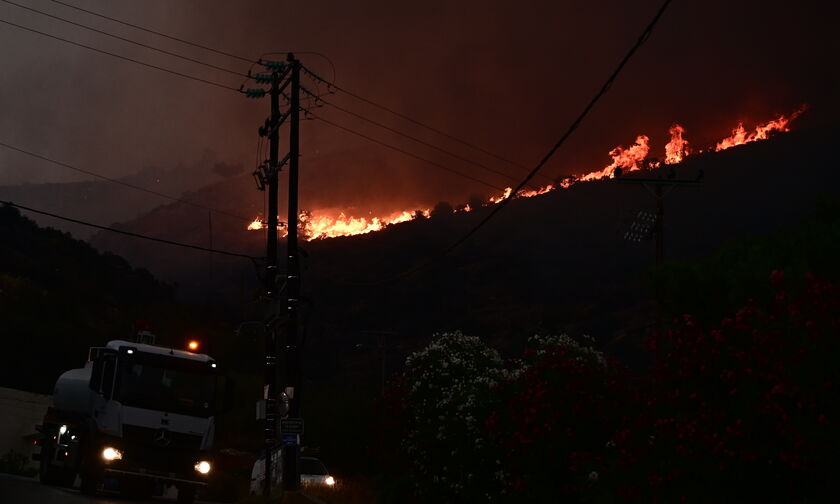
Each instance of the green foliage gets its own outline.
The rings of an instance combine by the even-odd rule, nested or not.
[[[496,351],[489,348],[477,338],[455,332],[435,335],[429,345],[407,358],[404,376],[404,402],[406,426],[403,436],[402,447],[412,467],[410,477],[414,493],[421,496],[452,502],[461,500],[484,501],[499,486],[497,476],[500,464],[496,447],[487,439],[484,423],[492,408],[494,400],[493,386],[507,375],[502,360]]]
[[[767,236],[755,236],[743,238],[724,247],[714,256],[704,261],[672,261],[651,272],[649,279],[652,291],[660,298],[667,313],[674,317],[690,312],[700,324],[707,325],[720,320],[735,306],[740,306],[749,299],[767,307],[772,300],[772,292],[767,280],[767,272],[778,269],[786,271],[791,277],[802,278],[808,272],[833,281],[840,279],[840,208],[840,200],[826,196],[819,201],[813,215],[796,226]]]

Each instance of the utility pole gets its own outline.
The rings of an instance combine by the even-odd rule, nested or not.
[[[666,194],[678,186],[698,187],[703,174],[702,169],[694,180],[675,180],[675,171],[672,165],[667,178],[639,178],[633,177],[621,178],[621,171],[615,171],[614,176],[616,182],[621,183],[640,184],[654,196],[656,203],[655,215],[653,225],[655,240],[655,266],[661,266],[664,262],[664,198]],[[655,292],[656,300],[656,313],[654,341],[655,348],[654,353],[654,366],[661,365],[664,353],[662,348],[663,326],[662,294],[658,287]],[[654,455],[658,473],[663,471],[663,463],[661,453],[662,445],[653,437],[654,441]],[[654,379],[651,392],[656,401],[655,406],[658,415],[662,415],[661,391]],[[661,488],[656,490],[652,501],[658,503],[662,502]]]
[[[268,190],[266,261],[264,288],[269,307],[264,329],[265,333],[264,343],[265,348],[263,398],[265,405],[265,412],[263,438],[264,442],[264,468],[263,497],[271,497],[273,468],[272,459],[277,447],[277,344],[276,331],[277,321],[283,317],[278,315],[276,303],[278,296],[278,265],[277,248],[279,171],[284,161],[279,161],[279,129],[286,116],[281,116],[280,107],[281,83],[288,72],[284,63],[268,61],[262,64],[272,72],[268,74],[259,74],[253,77],[257,83],[270,84],[270,115],[263,126],[259,128],[259,136],[269,136],[269,159],[264,161],[253,174],[259,190]],[[243,92],[248,98],[263,98],[267,92],[263,89],[249,89]]]
[[[253,174],[259,190],[268,188],[267,257],[265,288],[270,306],[266,324],[265,344],[266,348],[264,393],[265,409],[265,474],[263,494],[266,498],[271,496],[272,474],[272,456],[277,450],[278,416],[284,416],[280,423],[283,489],[294,491],[300,487],[299,453],[303,422],[301,418],[300,363],[298,316],[300,292],[300,275],[298,241],[298,184],[300,97],[300,62],[289,52],[286,62],[270,61],[260,63],[271,71],[271,75],[261,74],[251,77],[259,83],[270,84],[271,116],[259,130],[260,136],[268,136],[270,141],[270,159],[258,167]],[[289,162],[289,183],[287,235],[287,262],[285,296],[281,301],[277,288],[278,271],[277,248],[277,227],[278,173],[285,162]],[[279,129],[286,119],[290,119],[289,151],[283,159],[279,160]],[[281,392],[277,387],[278,362],[277,345],[277,328],[283,326],[282,337],[284,363]],[[247,97],[260,98],[266,95],[265,89],[249,89],[244,91]],[[289,110],[281,115],[279,104],[280,96],[289,100]],[[284,403],[288,399],[288,410],[280,411],[277,399],[282,397]],[[285,95],[284,90],[291,85],[290,97]]]
[[[291,52],[287,55],[287,63],[291,68],[289,160],[287,235],[287,281],[286,292],[287,324],[285,334],[285,369],[284,383],[290,399],[289,416],[294,419],[301,419],[301,379],[298,318],[300,291],[300,274],[298,240],[298,202],[300,99],[300,63]],[[284,440],[283,455],[283,490],[295,491],[300,487],[299,444],[287,444]]]
[[[279,105],[279,75],[276,70],[271,73],[269,137],[268,186],[268,202],[267,259],[265,283],[266,294],[270,304],[275,300],[277,284],[277,226],[278,187],[279,125],[280,110]],[[275,329],[274,324],[270,322],[265,331],[265,362],[264,389],[265,411],[264,439],[265,457],[264,468],[265,472],[263,494],[266,499],[271,496],[272,473],[272,459],[276,444],[276,407],[274,397],[276,393],[277,359]]]
[[[679,186],[688,187],[698,187],[702,176],[702,170],[694,180],[683,180],[675,179],[674,170],[672,166],[668,178],[655,178],[621,177],[621,172],[616,172],[613,177],[617,183],[642,185],[654,196],[656,204],[654,224],[655,248],[655,266],[661,266],[664,262],[665,255],[664,242],[664,199],[667,193]],[[656,361],[659,362],[661,357],[660,353],[661,349],[660,338],[664,330],[661,293],[656,291],[656,312],[655,331]]]

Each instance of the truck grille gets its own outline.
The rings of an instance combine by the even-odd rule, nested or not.
[[[127,425],[123,425],[123,437],[120,444],[125,454],[121,466],[135,469],[144,469],[150,472],[184,474],[191,474],[201,447],[202,436],[173,432],[167,430]]]

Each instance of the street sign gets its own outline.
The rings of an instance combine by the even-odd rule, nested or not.
[[[299,434],[282,434],[282,446],[300,446],[300,439]]]
[[[286,419],[281,419],[281,433],[286,434],[303,434],[304,430],[304,422],[302,418],[290,418]]]

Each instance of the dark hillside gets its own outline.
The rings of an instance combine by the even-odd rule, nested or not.
[[[147,270],[134,268],[122,258],[111,253],[100,253],[85,242],[73,239],[70,235],[50,228],[41,228],[11,207],[0,205],[0,339],[7,350],[0,355],[0,386],[50,393],[56,377],[65,370],[83,365],[88,347],[103,344],[110,339],[133,339],[137,320],[149,321],[163,344],[181,345],[189,333],[213,340],[223,329],[196,310],[174,300],[171,287],[155,279]]]
[[[621,238],[639,210],[654,209],[654,200],[644,187],[602,181],[582,184],[534,198],[515,201],[455,253],[416,274],[393,282],[381,282],[434,256],[474,225],[488,209],[408,222],[373,234],[304,243],[304,287],[312,306],[308,335],[309,352],[330,354],[317,357],[322,362],[339,362],[359,344],[385,331],[404,350],[424,341],[432,331],[459,329],[488,337],[503,346],[515,346],[535,330],[589,333],[604,343],[630,335],[640,336],[652,323],[650,297],[643,280],[653,261],[652,242],[630,243]],[[735,238],[765,233],[794,224],[813,211],[818,195],[837,192],[840,175],[834,168],[836,130],[810,128],[720,152],[695,155],[676,168],[676,177],[693,179],[701,169],[705,175],[699,188],[677,188],[665,197],[666,256],[671,259],[704,258]],[[260,309],[250,302],[260,287],[252,266],[244,261],[212,257],[212,271],[207,254],[181,251],[101,233],[92,240],[100,248],[115,251],[179,284],[178,295],[211,301],[231,313],[253,318],[260,316]],[[206,230],[197,219],[182,220],[187,210],[180,205],[168,205],[123,225],[129,230],[200,244],[206,243]],[[214,244],[221,248],[259,255],[265,253],[262,233],[247,232],[239,225],[215,229]],[[209,204],[216,201],[245,208],[253,189],[243,194],[224,192],[222,187],[209,186],[192,196]],[[645,175],[666,177],[663,170]]]

